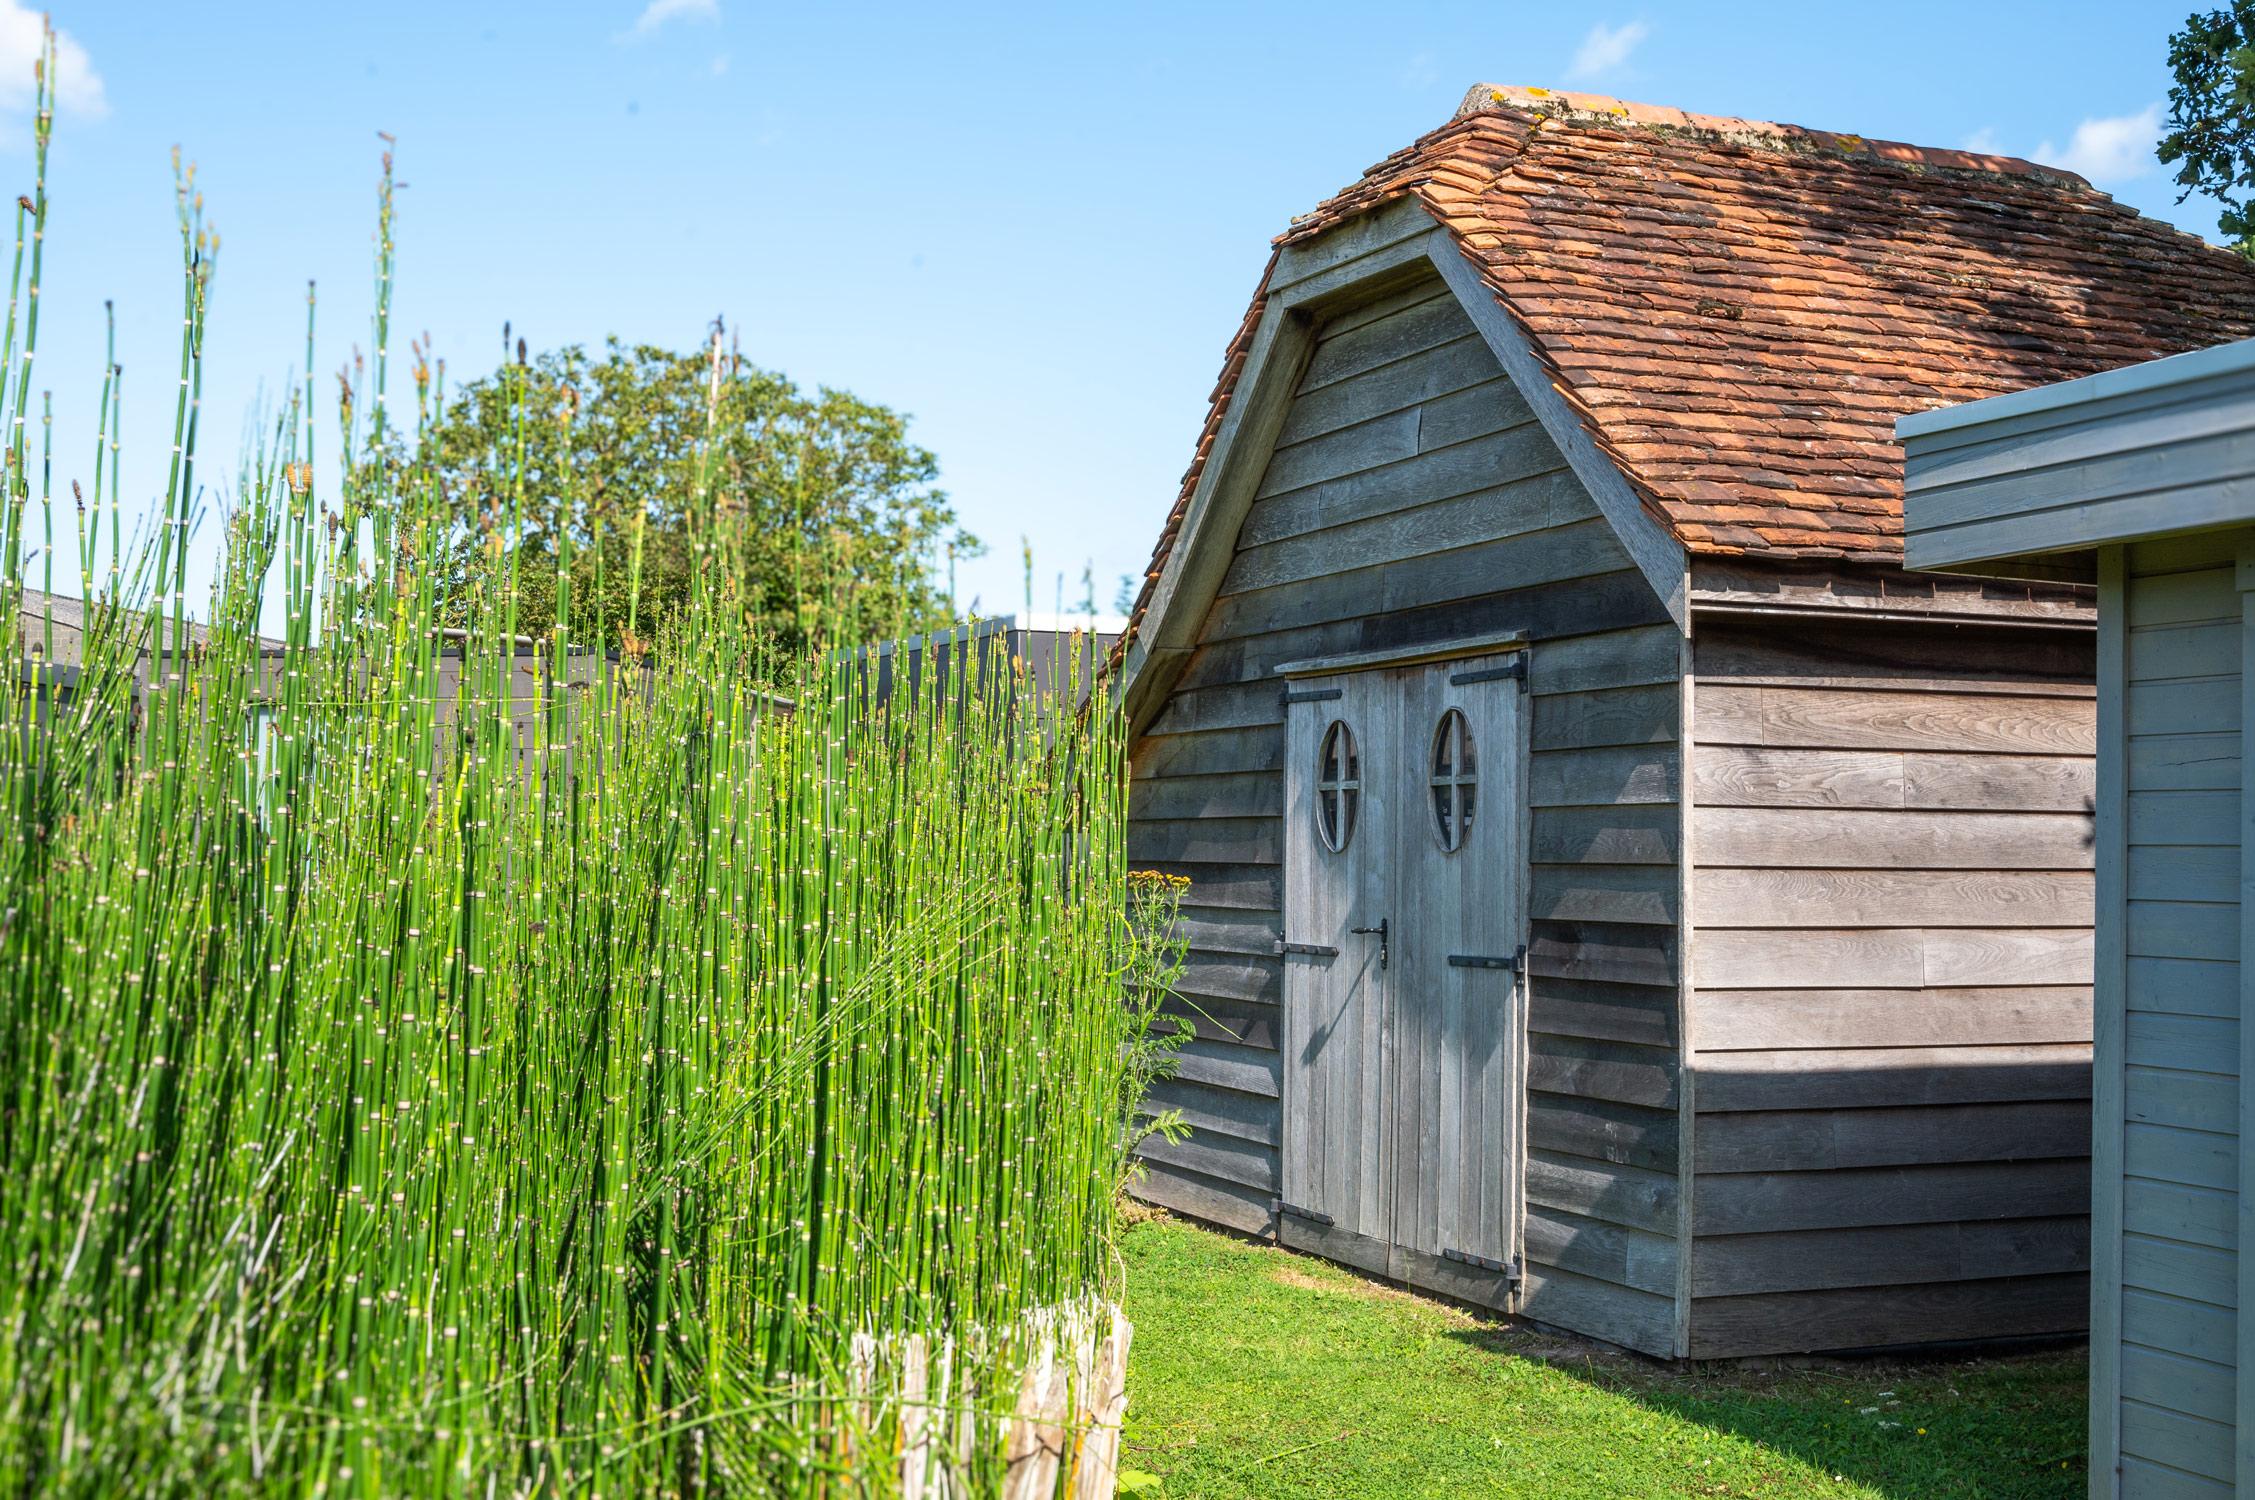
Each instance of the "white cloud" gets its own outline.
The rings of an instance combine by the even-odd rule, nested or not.
[[[719,77],[726,74],[730,65],[730,59],[728,54],[722,53],[715,56],[710,62],[710,72],[712,76]]]
[[[41,55],[43,39],[43,14],[15,0],[0,0],[0,109],[14,110],[30,106],[35,96],[34,67]],[[56,43],[56,100],[59,110],[88,118],[101,118],[109,112],[104,86],[84,47],[67,32],[58,31]]]
[[[2162,106],[2157,102],[2137,113],[2123,116],[2086,118],[2078,125],[2064,150],[2047,139],[2034,154],[2037,161],[2072,171],[2099,185],[2134,179],[2154,170],[2159,163],[2154,151],[2162,130]]]
[[[1581,44],[1569,68],[1568,77],[1574,80],[1590,80],[1620,67],[1650,32],[1643,22],[1632,21],[1616,27],[1609,27],[1602,23],[1594,25]]]
[[[719,0],[649,0],[630,31],[633,36],[647,36],[675,20],[717,21],[721,18]]]
[[[1984,126],[1964,137],[1960,144],[1962,149],[1969,152],[1994,155],[2005,154],[2004,145],[1993,126]]]

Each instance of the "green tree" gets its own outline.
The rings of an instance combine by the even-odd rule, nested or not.
[[[2177,165],[2176,181],[2183,187],[2179,203],[2197,190],[2223,202],[2218,227],[2244,254],[2255,258],[2255,0],[2233,0],[2230,9],[2191,15],[2169,41],[2169,62],[2175,81],[2170,92],[2170,129],[2158,147],[2160,160]]]
[[[569,549],[569,617],[575,638],[621,645],[630,622],[642,642],[688,599],[693,551],[688,529],[701,473],[709,476],[712,506],[732,520],[729,581],[748,615],[779,648],[795,651],[815,642],[848,643],[938,628],[950,617],[940,557],[977,555],[979,542],[959,528],[930,452],[909,440],[905,416],[837,389],[809,392],[730,350],[715,365],[709,349],[682,353],[610,339],[598,354],[575,344],[452,391],[422,439],[457,523],[445,573],[459,581],[490,562],[517,511],[520,630],[548,630],[557,618],[557,558]],[[716,415],[713,451],[702,455],[709,400]],[[638,594],[632,593],[638,524],[642,551]]]

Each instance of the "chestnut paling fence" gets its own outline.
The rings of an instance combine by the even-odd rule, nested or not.
[[[383,413],[393,221],[386,161],[372,364],[344,398],[342,483],[323,494],[310,402],[294,394],[231,486],[217,583],[191,630],[186,600],[203,338],[217,244],[181,181],[184,325],[169,491],[138,546],[118,516],[116,370],[110,372],[91,506],[56,505],[29,384],[44,230],[49,62],[38,112],[39,189],[20,209],[0,402],[7,452],[0,618],[25,608],[25,556],[56,559],[56,511],[76,514],[85,633],[64,683],[46,624],[27,626],[41,658],[7,679],[0,761],[0,1492],[72,1494],[1101,1493],[1113,1461],[1126,1333],[1114,1310],[1113,1211],[1171,952],[1163,886],[1138,922],[1123,861],[1124,771],[1118,724],[1103,708],[1041,728],[1022,677],[999,669],[875,710],[835,665],[776,670],[735,606],[732,519],[703,486],[691,507],[701,582],[683,615],[622,656],[572,651],[567,547],[555,582],[564,625],[528,646],[516,634],[513,514],[492,519],[485,577],[446,585],[420,564],[445,552],[437,483]],[[467,633],[439,630],[449,588],[470,590]],[[418,423],[438,397],[418,369]]]

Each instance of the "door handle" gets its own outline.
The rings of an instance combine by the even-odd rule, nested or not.
[[[1378,958],[1382,970],[1387,969],[1389,954],[1389,919],[1382,918],[1380,922],[1374,926],[1359,926],[1350,928],[1350,932],[1357,934],[1373,934],[1378,936],[1380,940]]]

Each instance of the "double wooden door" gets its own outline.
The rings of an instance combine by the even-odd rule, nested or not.
[[[1283,1132],[1278,1233],[1288,1242],[1387,1275],[1506,1306],[1516,1277],[1521,1217],[1525,713],[1523,656],[1510,655],[1293,678],[1287,687]]]

